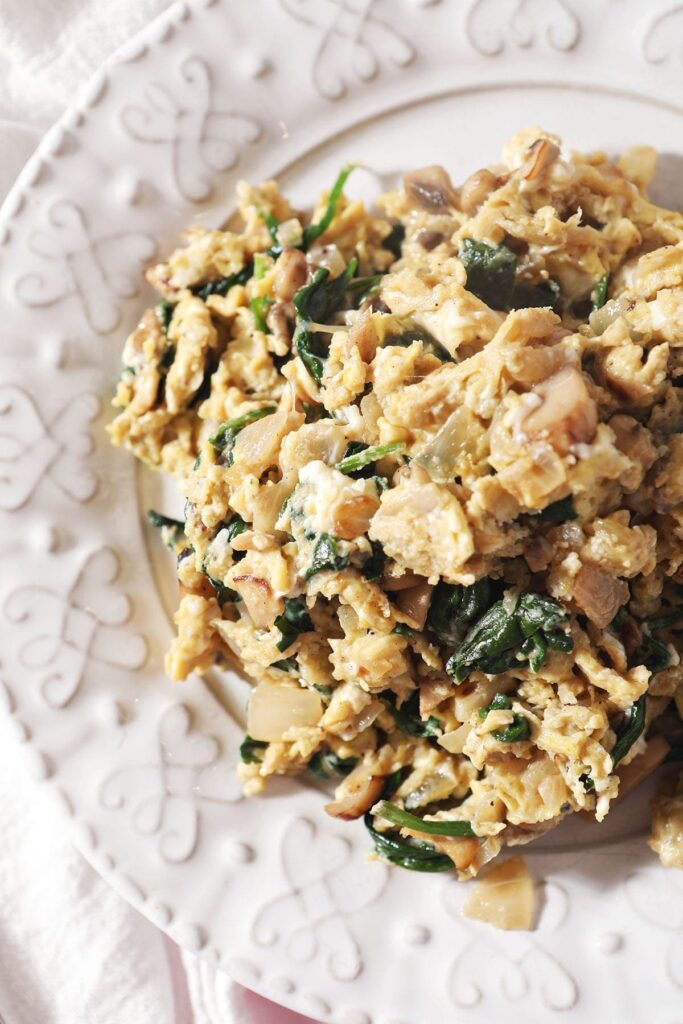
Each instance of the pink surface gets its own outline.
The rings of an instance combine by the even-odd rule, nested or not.
[[[170,978],[173,992],[176,1024],[196,1024],[191,1005],[183,964],[179,948],[171,939],[163,934],[163,940],[168,958]],[[319,1024],[311,1018],[302,1016],[278,1005],[250,991],[244,989],[244,1000],[249,1016],[248,1024]],[[225,1024],[242,1024],[242,1022],[226,1021]]]
[[[250,1024],[317,1024],[311,1018],[305,1017],[277,1005],[252,992],[245,992],[245,1002],[252,1017]]]

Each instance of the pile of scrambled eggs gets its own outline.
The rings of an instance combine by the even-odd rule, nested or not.
[[[176,558],[181,597],[166,671],[176,681],[221,662],[238,665],[254,680],[240,770],[248,795],[261,791],[271,775],[308,771],[339,782],[329,814],[348,819],[364,816],[376,853],[391,863],[419,871],[453,870],[468,879],[506,845],[526,843],[577,810],[602,820],[619,793],[658,766],[680,742],[675,698],[683,676],[679,653],[683,601],[683,215],[651,204],[645,192],[656,158],[647,146],[629,150],[618,159],[568,152],[552,134],[528,128],[505,145],[500,163],[477,171],[458,186],[439,165],[411,171],[374,214],[344,195],[347,167],[309,217],[292,208],[274,183],[237,185],[241,231],[189,229],[184,246],[147,272],[161,298],[126,341],[110,436],[149,466],[175,476],[186,500],[184,522],[150,514]],[[670,784],[655,805],[652,845],[668,863],[683,867],[683,794]]]

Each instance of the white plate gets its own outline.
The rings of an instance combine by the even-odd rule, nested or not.
[[[412,875],[365,860],[369,844],[361,824],[343,826],[325,816],[320,792],[305,782],[276,784],[265,800],[243,801],[234,773],[246,685],[235,678],[170,685],[160,668],[174,599],[169,572],[141,523],[151,483],[124,453],[109,448],[103,431],[123,341],[149,296],[140,294],[142,266],[191,220],[221,223],[236,179],[279,175],[297,203],[307,204],[349,158],[365,163],[350,185],[370,197],[409,166],[442,161],[457,179],[495,156],[507,135],[530,123],[541,123],[579,148],[651,143],[666,154],[656,192],[672,203],[683,200],[680,164],[683,9],[679,3],[629,0],[435,0],[257,0],[241,3],[178,3],[99,72],[41,145],[3,207],[0,223],[3,328],[0,344],[0,608],[3,723],[24,743],[29,766],[60,797],[85,855],[130,901],[189,949],[201,950],[245,983],[291,1006],[335,1024],[430,1024],[439,1020],[529,1022],[553,1019],[661,1024],[680,1021],[683,983],[683,880],[661,868],[644,844],[645,800],[630,801],[601,828],[570,824],[527,852],[544,901],[538,928],[530,934],[503,934],[459,918],[464,889],[449,878]]]

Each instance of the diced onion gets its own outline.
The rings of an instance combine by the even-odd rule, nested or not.
[[[466,740],[471,730],[469,723],[465,723],[453,731],[445,734],[438,738],[438,743],[451,754],[462,754]]]
[[[271,533],[275,528],[275,524],[278,518],[283,504],[293,488],[291,483],[285,480],[275,483],[268,483],[260,487],[253,505],[253,528],[256,533]]]
[[[470,894],[462,908],[462,913],[465,917],[490,923],[495,927],[506,930],[530,930],[532,926],[534,907],[534,889],[532,879],[522,858],[516,857],[492,868]]]
[[[248,710],[247,731],[252,738],[259,741],[274,742],[280,741],[288,729],[314,726],[319,722],[323,709],[321,698],[317,692],[290,684],[276,684],[268,682],[260,682],[251,693]]]

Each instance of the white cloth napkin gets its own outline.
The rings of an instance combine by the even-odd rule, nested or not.
[[[193,957],[182,953],[100,879],[70,843],[63,823],[50,799],[26,774],[9,723],[0,717],[0,1024],[306,1024],[305,1020],[247,992]],[[78,87],[110,53],[168,5],[171,0],[0,0],[0,201],[50,123],[56,120]]]

